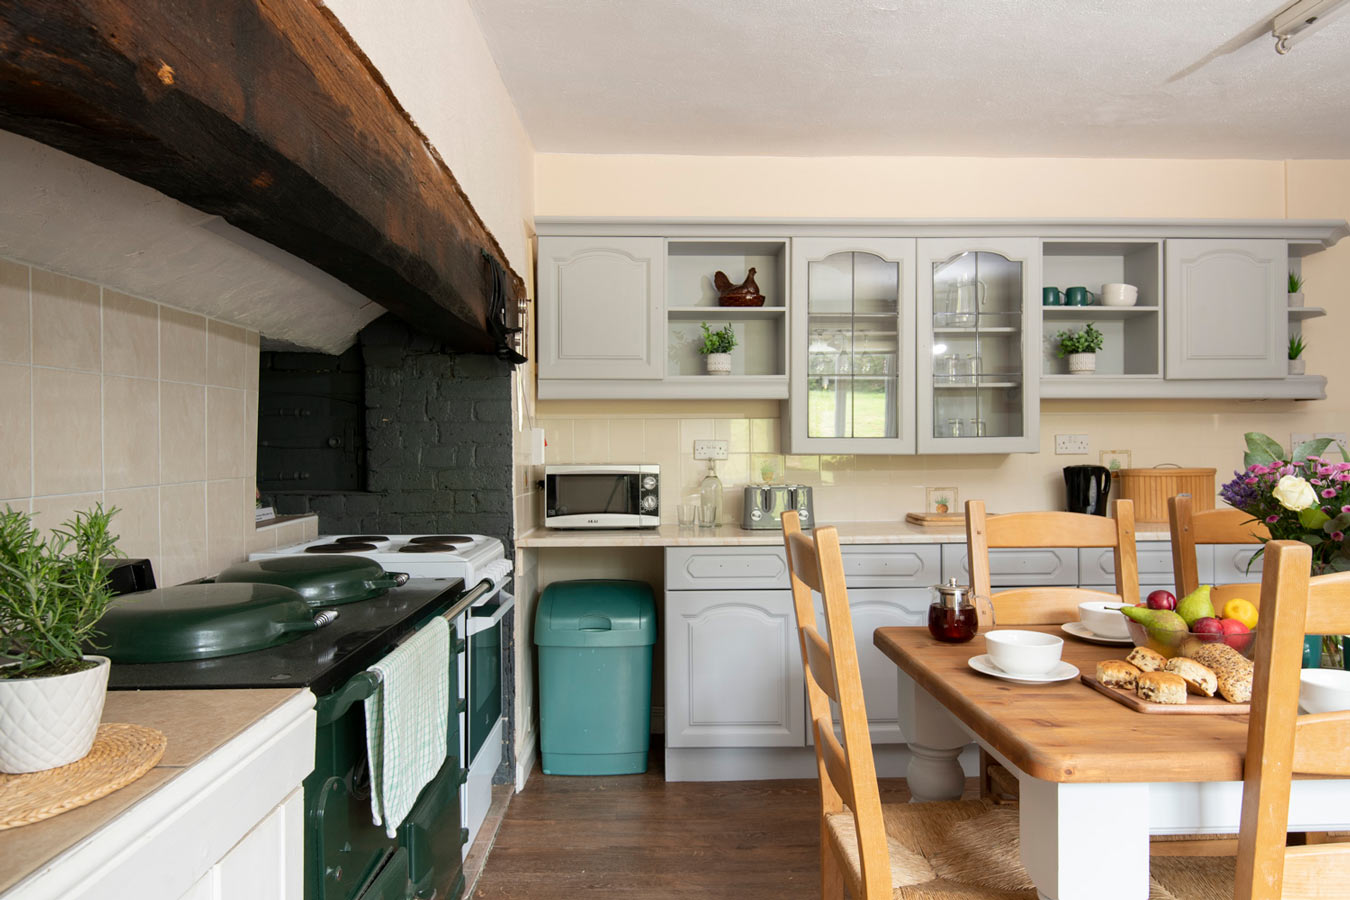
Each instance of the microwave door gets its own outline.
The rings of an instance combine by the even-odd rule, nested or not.
[[[547,500],[550,514],[556,516],[593,516],[607,514],[632,514],[638,511],[638,479],[627,475],[581,474],[567,474],[549,479]]]

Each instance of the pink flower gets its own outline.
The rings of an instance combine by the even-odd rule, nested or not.
[[[1247,478],[1245,481],[1247,485],[1257,485],[1257,478]]]
[[[1324,483],[1319,479],[1311,479],[1310,482],[1311,484],[1319,486]]]
[[[1280,515],[1271,515],[1266,518],[1266,522],[1269,524],[1277,523],[1280,519]],[[1350,511],[1350,507],[1347,507],[1347,511]]]
[[[1339,471],[1343,471],[1350,470],[1350,462],[1341,462],[1336,464],[1335,468]]]
[[[1341,507],[1341,513],[1350,513],[1350,505],[1345,505]]]
[[[1321,493],[1323,498],[1329,499],[1335,497],[1337,492],[1331,488],[1325,488]]]
[[[1331,534],[1331,540],[1338,542],[1343,541],[1345,536],[1343,532],[1339,531],[1336,531]]]
[[[1333,467],[1327,466],[1318,466],[1317,469],[1317,475],[1328,475],[1333,474]]]

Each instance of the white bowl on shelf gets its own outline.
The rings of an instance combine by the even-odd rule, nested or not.
[[[1131,307],[1136,304],[1138,296],[1138,286],[1122,283],[1108,283],[1102,285],[1101,300],[1101,305],[1111,307]]]

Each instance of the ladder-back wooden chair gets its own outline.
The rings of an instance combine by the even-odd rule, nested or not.
[[[1196,545],[1227,544],[1259,544],[1270,537],[1264,523],[1254,521],[1251,515],[1240,510],[1228,508],[1194,512],[1192,495],[1180,494],[1168,499],[1169,523],[1176,595],[1180,599],[1200,587]],[[1255,582],[1244,585],[1215,585],[1215,609],[1222,609],[1222,601],[1240,595],[1257,602],[1253,586]]]
[[[1285,846],[1293,774],[1350,778],[1350,711],[1305,715],[1298,714],[1300,675],[1305,634],[1350,634],[1350,572],[1310,578],[1311,549],[1297,541],[1268,542],[1264,560],[1251,712],[1245,763],[1243,799],[1237,861],[1235,900],[1324,900],[1350,897],[1350,842]]]

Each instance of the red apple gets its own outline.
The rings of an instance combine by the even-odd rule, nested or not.
[[[1191,627],[1191,632],[1201,636],[1201,640],[1208,642],[1217,642],[1224,639],[1225,629],[1222,620],[1214,617],[1204,617],[1195,621]]]
[[[1161,610],[1175,610],[1177,603],[1177,599],[1171,592],[1159,589],[1151,592],[1146,599],[1146,604],[1150,609]]]
[[[1243,652],[1247,647],[1251,639],[1250,630],[1246,624],[1236,619],[1220,619],[1225,635],[1223,641],[1234,649]]]

